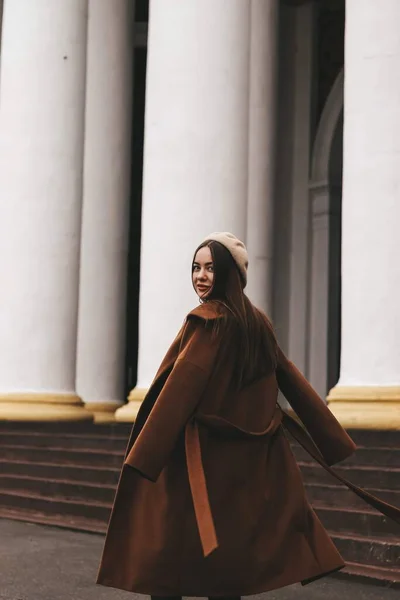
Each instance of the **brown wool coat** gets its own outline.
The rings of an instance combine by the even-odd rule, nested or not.
[[[129,441],[108,530],[97,583],[133,592],[156,595],[223,596],[256,594],[301,581],[305,583],[343,567],[344,563],[307,499],[299,469],[290,448],[282,423],[282,412],[277,405],[278,387],[282,391],[310,434],[326,462],[333,465],[351,455],[355,449],[354,444],[323,402],[292,363],[280,351],[277,371],[235,393],[231,390],[236,351],[235,340],[212,335],[209,323],[220,317],[212,305],[204,304],[190,313],[183,328],[171,346],[141,407]]]

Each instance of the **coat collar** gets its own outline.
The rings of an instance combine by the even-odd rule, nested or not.
[[[204,302],[194,309],[188,314],[188,318],[192,317],[196,317],[202,319],[206,321],[213,320],[222,319],[229,314],[229,308],[225,305],[220,302],[216,301],[212,301],[208,302]]]

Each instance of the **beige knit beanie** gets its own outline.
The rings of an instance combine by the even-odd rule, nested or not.
[[[223,245],[230,253],[238,268],[243,281],[243,287],[245,287],[247,283],[248,253],[244,243],[231,233],[227,232],[214,232],[207,236],[203,242],[204,243],[211,241],[216,241]]]

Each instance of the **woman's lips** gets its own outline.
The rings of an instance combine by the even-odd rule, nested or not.
[[[208,286],[206,286],[198,285],[197,288],[199,291],[204,292],[210,289]]]

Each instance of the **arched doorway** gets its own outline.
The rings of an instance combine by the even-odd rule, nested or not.
[[[321,396],[325,397],[338,380],[340,365],[341,297],[341,215],[343,148],[343,100],[344,74],[342,70],[337,77],[326,102],[318,127],[313,147],[310,186],[310,209],[312,228],[310,284],[309,355],[308,360],[310,381]]]

